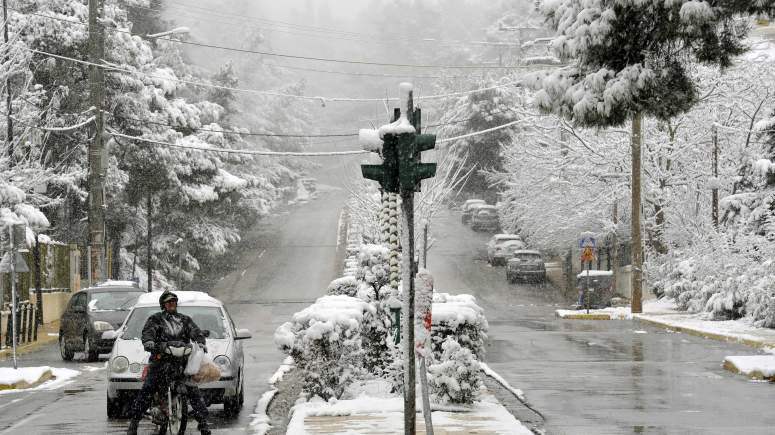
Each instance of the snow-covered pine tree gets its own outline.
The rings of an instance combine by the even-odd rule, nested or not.
[[[560,58],[572,62],[574,66],[556,71],[540,81],[541,90],[536,97],[539,107],[546,111],[562,115],[581,125],[600,127],[619,126],[632,119],[633,191],[632,253],[634,310],[640,311],[642,256],[640,228],[640,167],[642,136],[641,125],[643,116],[652,116],[660,120],[668,120],[690,109],[698,100],[697,83],[693,82],[687,69],[691,60],[728,67],[734,57],[746,51],[743,40],[747,32],[747,24],[739,15],[769,10],[773,1],[742,2],[712,2],[693,0],[662,1],[596,0],[582,2],[577,0],[557,0],[546,5],[544,11],[550,24],[558,32],[552,47]]]

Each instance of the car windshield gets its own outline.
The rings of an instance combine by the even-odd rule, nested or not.
[[[93,312],[112,311],[127,311],[133,307],[137,300],[144,292],[140,291],[102,291],[91,293],[88,305],[89,311]]]
[[[541,261],[541,256],[537,254],[527,253],[517,253],[513,256],[521,261],[530,262],[537,262]]]
[[[210,331],[209,338],[221,339],[226,337],[223,313],[221,309],[216,307],[186,306],[179,306],[178,311],[183,314],[190,316],[194,322],[200,329]],[[126,328],[122,336],[123,340],[139,339],[147,319],[154,313],[159,312],[159,308],[155,307],[141,307],[135,309],[127,320],[126,324]]]

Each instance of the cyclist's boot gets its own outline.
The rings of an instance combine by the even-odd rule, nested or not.
[[[199,422],[198,429],[200,431],[201,435],[211,435],[211,431],[206,421]]]
[[[127,432],[127,435],[137,435],[138,426],[139,424],[139,420],[133,419],[130,422]]]

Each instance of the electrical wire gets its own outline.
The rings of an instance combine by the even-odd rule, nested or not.
[[[141,75],[145,77],[197,86],[237,92],[249,93],[267,96],[288,98],[319,102],[324,105],[328,102],[352,102],[365,103],[391,101],[396,101],[400,99],[395,97],[373,98],[329,97],[317,96],[308,96],[289,94],[278,92],[238,88],[163,76],[155,75],[139,71],[135,71],[111,65],[98,64],[91,62],[51,53],[26,47],[21,47],[22,49],[49,57],[104,69],[110,72],[117,72]],[[513,86],[521,86],[518,81],[509,83],[471,90],[436,95],[420,96],[415,100],[428,100],[441,99],[478,93]]]
[[[254,54],[291,59],[358,65],[426,69],[499,69],[503,70],[514,69],[530,69],[538,67],[546,67],[557,68],[565,65],[544,65],[540,64],[524,65],[514,65],[510,66],[502,65],[448,65],[414,64],[380,62],[342,59],[295,55],[257,50],[243,49],[190,41],[168,39],[176,43],[201,47],[242,53],[247,54]],[[37,16],[48,19],[56,20],[68,23],[88,27],[88,24],[78,21],[74,21],[46,15],[30,12],[23,12],[13,8],[7,8],[18,13]],[[134,34],[127,30],[109,28],[108,31],[127,34],[141,38],[145,40],[154,40],[144,35]]]

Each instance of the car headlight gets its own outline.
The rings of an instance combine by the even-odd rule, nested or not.
[[[220,371],[230,371],[231,369],[231,364],[230,360],[227,356],[223,355],[220,355],[215,358],[214,358],[213,362],[222,370]]]
[[[114,329],[112,325],[110,323],[103,321],[95,321],[93,324],[94,330],[97,332],[101,332],[105,331],[112,330]]]
[[[129,366],[129,362],[127,358],[122,356],[118,356],[113,359],[111,363],[111,371],[115,373],[122,373],[127,370]]]

